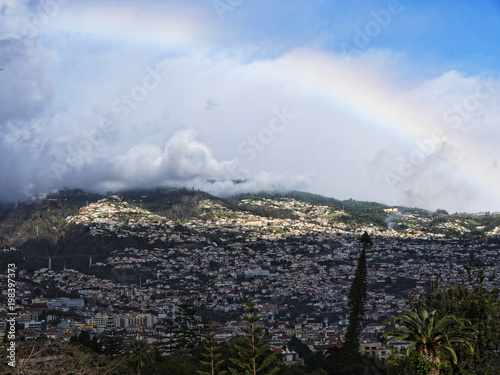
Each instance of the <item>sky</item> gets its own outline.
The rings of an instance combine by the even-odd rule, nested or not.
[[[332,197],[455,212],[500,212],[500,47],[500,1],[435,0],[347,1],[323,0],[96,0],[0,0],[0,99],[0,201],[30,200],[60,188],[78,188],[103,193],[125,189],[170,186],[200,189],[222,197],[245,192],[301,190]]]

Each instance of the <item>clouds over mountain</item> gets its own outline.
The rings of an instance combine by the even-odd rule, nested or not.
[[[493,191],[500,186],[497,170],[498,158],[500,82],[494,72],[484,76],[463,72],[454,67],[426,65],[399,51],[373,45],[351,54],[323,46],[327,35],[318,31],[318,44],[302,41],[307,47],[277,34],[266,45],[259,35],[237,28],[237,20],[250,14],[250,7],[237,7],[221,22],[213,8],[170,2],[148,2],[139,13],[135,2],[55,2],[59,7],[49,11],[30,2],[4,1],[0,10],[0,83],[0,172],[2,177],[0,199],[22,199],[54,188],[77,187],[101,191],[166,184],[201,188],[220,195],[246,191],[301,189],[336,197],[377,200],[389,203],[453,210],[500,210],[500,201]],[[233,179],[249,180],[242,184],[232,184]],[[275,45],[283,37],[283,46]]]
[[[233,164],[229,161],[217,161],[208,146],[196,140],[194,131],[185,130],[174,133],[165,145],[163,149],[155,145],[145,144],[134,146],[128,150],[125,154],[118,157],[114,167],[117,179],[122,179],[131,183],[158,184],[167,183],[175,181],[188,183],[193,179],[198,177],[208,179],[222,177],[228,174]]]

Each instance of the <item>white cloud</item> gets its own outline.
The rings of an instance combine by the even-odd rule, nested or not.
[[[23,190],[31,194],[62,186],[90,188],[102,191],[138,186],[154,186],[160,184],[206,188],[217,194],[248,191],[302,189],[335,197],[377,200],[385,202],[455,210],[500,210],[500,200],[491,193],[498,184],[496,169],[498,154],[500,93],[497,77],[491,82],[492,94],[476,102],[473,98],[484,79],[449,70],[437,76],[414,75],[406,57],[399,53],[373,49],[346,60],[344,56],[307,49],[296,50],[274,58],[248,60],[248,50],[259,46],[224,47],[220,42],[221,30],[211,23],[197,24],[194,17],[175,18],[176,10],[168,8],[177,23],[167,25],[159,35],[177,34],[157,44],[140,42],[149,39],[162,18],[160,5],[156,16],[150,9],[136,19],[130,2],[122,9],[106,4],[116,10],[109,25],[99,22],[103,17],[99,3],[92,1],[90,9],[76,3],[64,5],[39,36],[26,37],[16,34],[22,25],[4,12],[0,35],[10,35],[9,43],[0,44],[0,60],[7,70],[0,72],[0,148],[5,157],[0,162],[0,171],[6,182],[0,188],[0,197],[19,199]],[[125,104],[124,97],[139,93],[148,74],[148,67],[158,67],[162,77],[145,96],[126,105],[127,115],[120,116],[113,103]],[[411,171],[402,176],[399,169],[400,163],[417,160]],[[386,176],[388,172],[400,174],[398,184],[388,184]],[[433,151],[427,154],[421,148],[429,139],[434,142]],[[275,113],[284,111],[294,116],[284,123]],[[21,6],[19,19],[26,17],[30,9]],[[249,179],[246,183],[234,185],[230,179]],[[442,136],[435,140],[433,134],[434,129],[442,129]],[[458,115],[457,104],[471,109]],[[121,33],[128,24],[134,25],[127,33]],[[206,179],[216,179],[216,183],[206,185]],[[117,27],[108,35],[106,27]],[[418,152],[425,154],[419,162]]]
[[[131,183],[154,184],[177,181],[189,181],[197,177],[208,178],[215,178],[223,176],[231,167],[232,161],[219,161],[215,159],[211,150],[204,144],[196,140],[194,131],[184,130],[175,133],[165,145],[163,150],[158,146],[147,144],[142,144],[131,148],[122,156],[118,156],[115,168],[118,180],[122,179]]]

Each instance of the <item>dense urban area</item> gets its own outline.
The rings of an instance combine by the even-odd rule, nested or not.
[[[374,243],[367,253],[367,274],[368,294],[361,337],[361,351],[385,360],[394,349],[404,348],[407,343],[387,345],[381,335],[385,330],[382,322],[406,309],[408,295],[423,295],[438,285],[456,285],[468,279],[464,266],[480,267],[484,273],[484,285],[491,289],[499,287],[500,264],[498,234],[500,226],[492,228],[481,237],[471,237],[470,221],[486,215],[495,220],[495,214],[453,215],[391,207],[381,207],[386,221],[353,220],[356,216],[345,207],[310,203],[289,197],[243,196],[229,204],[208,196],[189,203],[195,215],[173,218],[146,210],[147,194],[128,200],[122,195],[110,195],[93,202],[88,202],[63,220],[59,225],[81,230],[89,245],[78,248],[76,253],[40,254],[25,252],[15,246],[4,245],[2,257],[19,263],[16,278],[16,335],[24,342],[42,337],[69,342],[84,331],[97,338],[112,331],[119,334],[125,346],[140,337],[167,355],[171,335],[164,325],[185,313],[186,306],[192,306],[195,322],[210,325],[218,342],[227,342],[249,324],[241,318],[246,303],[253,300],[263,317],[261,322],[269,336],[270,348],[283,354],[283,360],[288,366],[304,365],[304,358],[287,346],[292,338],[297,338],[315,352],[342,346],[348,323],[348,297],[361,247],[358,238],[367,231]],[[2,309],[0,313],[0,332],[6,332],[10,316],[7,310],[7,268],[6,264],[2,276]],[[50,207],[65,199],[63,194],[46,199]],[[108,242],[105,252],[89,247]],[[435,223],[432,231],[424,228],[429,222]],[[448,220],[435,220],[446,216]]]

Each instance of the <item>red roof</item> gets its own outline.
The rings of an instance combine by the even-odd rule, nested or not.
[[[245,322],[236,322],[232,324],[230,324],[234,327],[247,327],[251,325],[249,322],[243,321]]]
[[[212,327],[223,327],[225,326],[220,323],[216,321],[212,321],[210,325]]]

